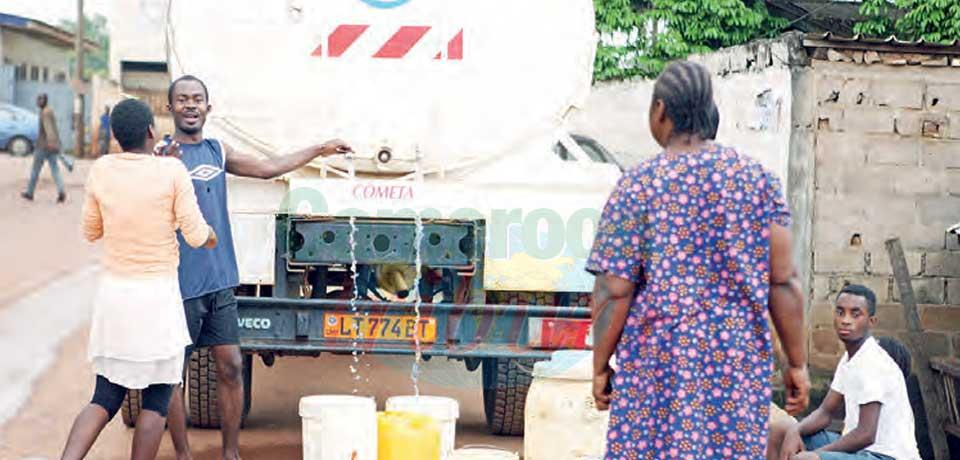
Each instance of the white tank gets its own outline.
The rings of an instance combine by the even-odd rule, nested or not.
[[[169,14],[168,41],[172,77],[192,73],[209,83],[213,106],[207,134],[266,153],[281,153],[333,137],[344,138],[357,150],[356,170],[363,172],[402,173],[413,171],[419,153],[423,172],[462,168],[479,161],[528,149],[519,148],[526,140],[548,136],[561,126],[569,110],[582,102],[590,89],[595,40],[593,0],[233,0],[228,4],[215,0],[173,0]],[[341,158],[333,166],[348,167]]]
[[[589,460],[603,458],[609,417],[609,412],[600,412],[596,408],[592,394],[592,352],[581,350],[561,350],[553,353],[550,360],[537,362],[534,366],[532,382],[527,394],[525,416],[524,460]]]

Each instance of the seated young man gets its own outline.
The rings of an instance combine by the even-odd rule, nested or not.
[[[818,409],[785,432],[780,459],[811,460],[881,459],[908,460],[919,460],[920,456],[915,442],[914,418],[901,368],[870,334],[877,322],[875,294],[868,288],[858,285],[848,285],[842,289],[836,300],[834,326],[847,351],[838,365],[829,392]],[[831,421],[833,414],[844,413],[844,431],[842,435],[825,431]]]

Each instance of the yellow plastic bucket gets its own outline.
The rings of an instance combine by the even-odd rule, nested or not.
[[[441,431],[440,424],[432,417],[428,415],[405,412],[383,412],[378,414],[378,460],[441,460]]]

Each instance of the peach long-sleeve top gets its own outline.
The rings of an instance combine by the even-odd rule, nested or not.
[[[179,261],[179,248],[175,231],[179,229],[187,243],[197,248],[207,241],[210,230],[200,211],[189,174],[181,161],[175,158],[129,153],[104,155],[93,164],[87,180],[82,225],[84,237],[92,242],[103,237],[105,252],[102,265],[110,272],[121,275],[135,275],[169,273],[176,274]]]

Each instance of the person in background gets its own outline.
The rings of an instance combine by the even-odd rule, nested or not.
[[[94,300],[88,352],[96,377],[93,399],[76,418],[61,458],[70,460],[83,458],[107,423],[116,415],[129,389],[142,389],[143,410],[136,422],[131,458],[141,460],[154,459],[163,435],[166,416],[173,388],[182,381],[183,347],[190,343],[177,274],[178,256],[177,230],[191,247],[216,247],[216,235],[201,214],[187,170],[179,160],[152,155],[156,141],[151,110],[140,101],[130,99],[117,104],[112,117],[113,130],[124,152],[99,158],[93,165],[88,177],[82,215],[83,234],[88,241],[104,240],[103,272]]]
[[[797,421],[775,406],[774,404],[771,409],[773,411],[771,417],[770,440],[767,458],[770,460],[779,460],[783,439],[788,431],[797,425]],[[875,338],[878,344],[891,358],[900,369],[902,371],[905,381],[909,380],[911,374],[912,364],[912,358],[910,353],[906,346],[894,338],[886,336]],[[775,416],[776,411],[780,411]]]
[[[98,151],[98,155],[101,156],[108,154],[111,140],[110,123],[110,105],[105,105],[103,114],[100,117],[99,122],[98,137],[97,141]]]
[[[762,458],[765,452],[771,391],[772,349],[768,320],[771,316],[782,340],[789,365],[784,373],[788,412],[798,413],[808,405],[809,378],[807,374],[803,325],[803,298],[791,253],[790,216],[777,178],[755,161],[732,149],[709,141],[716,133],[717,120],[710,75],[703,66],[682,60],[668,65],[656,82],[649,115],[652,135],[665,151],[625,173],[613,191],[603,211],[586,269],[597,276],[592,301],[595,344],[593,393],[598,409],[610,411],[606,459],[646,458],[658,455],[674,458]],[[609,364],[615,354],[617,371]]]
[[[58,191],[57,203],[62,203],[67,199],[62,178],[59,168],[58,161],[63,161],[68,170],[72,172],[73,166],[72,159],[65,158],[60,155],[61,146],[60,137],[57,129],[55,113],[48,103],[48,94],[40,94],[37,98],[37,105],[40,110],[39,119],[38,135],[33,154],[33,162],[30,177],[26,191],[20,195],[25,199],[32,202],[39,175],[45,162],[49,163],[50,170]]]
[[[884,349],[871,334],[877,323],[875,294],[865,286],[852,284],[843,287],[835,302],[834,327],[846,350],[837,367],[830,390],[819,407],[799,423],[791,426],[785,434],[781,451],[781,460],[917,460],[921,458],[916,444],[914,416],[908,397],[904,376],[908,363],[897,349],[888,344],[893,355]],[[844,429],[842,434],[825,431],[832,422],[833,414],[844,413]],[[898,363],[892,356],[897,355]]]

